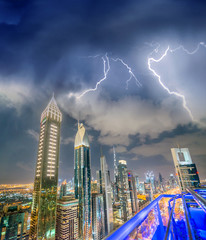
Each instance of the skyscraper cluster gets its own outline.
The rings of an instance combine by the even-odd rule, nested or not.
[[[53,96],[51,100],[41,116],[39,142],[34,184],[33,198],[31,212],[31,222],[30,226],[29,239],[33,240],[38,239],[60,240],[67,239],[67,240],[82,239],[88,240],[92,239],[96,240],[100,240],[109,234],[120,225],[127,221],[139,211],[139,204],[136,191],[140,192],[143,186],[144,192],[149,196],[148,200],[153,201],[153,195],[156,191],[156,181],[153,172],[146,172],[146,180],[141,187],[138,176],[134,175],[132,171],[128,169],[126,160],[117,160],[114,146],[113,148],[114,156],[114,181],[112,181],[105,156],[101,152],[100,161],[100,169],[96,173],[97,180],[92,182],[91,173],[91,169],[90,146],[89,139],[84,125],[78,123],[78,129],[74,141],[74,177],[70,185],[74,187],[74,194],[68,196],[67,191],[68,182],[64,181],[61,186],[59,199],[58,196],[58,174],[59,164],[60,132],[62,115]],[[179,182],[183,190],[192,184],[197,186],[199,178],[195,177],[193,172],[197,173],[195,165],[191,161],[190,155],[187,150],[182,150],[188,158],[184,158],[181,151],[172,149],[173,156],[177,173],[179,177]],[[159,173],[159,187],[164,190],[163,178]],[[194,181],[191,184],[191,176],[188,181],[190,171]],[[171,184],[174,184],[174,178],[170,177]]]

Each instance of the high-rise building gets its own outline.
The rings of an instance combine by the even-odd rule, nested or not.
[[[75,194],[75,198],[79,200],[79,238],[87,240],[92,238],[92,215],[91,217],[92,212],[91,205],[91,171],[90,150],[90,146],[88,136],[84,127],[83,124],[78,124],[78,130],[75,138],[74,153],[74,176]]]
[[[112,189],[109,171],[108,170],[108,165],[107,165],[105,156],[102,155],[100,158],[100,162],[101,170],[97,172],[98,185],[101,187],[97,188],[101,191],[99,193],[103,194],[104,209],[105,227],[105,233],[106,235],[110,233],[113,229],[113,217],[112,198]]]
[[[124,222],[125,222],[131,218],[132,216],[132,211],[130,194],[129,189],[128,179],[127,162],[124,160],[119,160],[118,169],[118,188],[119,192],[118,192],[121,209],[121,217]]]
[[[171,189],[177,187],[177,184],[175,176],[171,173],[169,177],[169,185]]]
[[[139,191],[139,183],[140,185],[139,180],[139,176],[137,174],[135,177],[136,183],[136,187],[138,193]]]
[[[104,207],[103,194],[96,193],[92,193],[92,218],[93,240],[102,240],[105,236],[105,224]]]
[[[66,180],[64,180],[61,185],[60,190],[60,197],[58,198],[62,199],[62,197],[67,195],[67,184]]]
[[[149,183],[151,183],[151,185],[153,193],[157,192],[156,191],[156,186],[155,181],[156,183],[154,173],[152,171],[148,171],[145,175],[146,177],[146,181],[144,182]]]
[[[29,238],[30,218],[30,207],[28,208],[23,208],[19,205],[12,205],[8,206],[4,206],[3,210],[0,214],[0,239],[3,240],[8,240],[6,239],[13,240],[28,240]]]
[[[56,225],[56,235],[55,239],[58,240],[74,240],[78,239],[78,207],[79,203],[78,200],[73,197],[67,196],[63,196],[62,199],[58,200],[57,202],[57,206]]]
[[[153,201],[153,190],[151,182],[146,182],[148,181],[144,182],[144,187],[147,201]]]
[[[138,200],[137,196],[136,181],[131,170],[128,170],[128,180],[129,190],[131,202],[132,212],[133,215],[137,213],[138,211]]]
[[[116,183],[117,182],[118,172],[117,160],[116,159],[115,147],[113,145],[113,149],[114,161],[114,183]]]
[[[33,197],[31,215],[30,239],[48,239],[52,240],[55,239],[56,206],[57,198],[58,175],[59,163],[60,132],[60,128],[62,119],[62,115],[53,96],[51,100],[46,108],[43,112],[41,116],[40,125],[40,130],[38,152],[36,169],[35,174]]]
[[[189,150],[188,148],[172,148],[171,150],[174,163],[176,172],[178,178],[179,186],[182,191],[185,191],[187,187],[190,187],[195,188],[199,187],[200,182],[199,177],[196,166],[192,161]]]

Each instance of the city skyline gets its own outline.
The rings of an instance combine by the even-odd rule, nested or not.
[[[140,180],[144,180],[144,173],[152,170],[157,178],[161,172],[164,179],[175,171],[170,149],[178,147],[188,147],[199,172],[200,179],[206,179],[206,152],[205,147],[206,143],[205,82],[206,35],[204,30],[206,26],[205,4],[202,0],[197,4],[192,1],[186,2],[174,2],[169,0],[143,3],[131,1],[126,3],[119,1],[117,5],[111,1],[101,2],[95,4],[91,1],[82,1],[70,2],[64,0],[60,3],[45,1],[40,2],[2,3],[0,11],[0,30],[1,34],[0,45],[1,58],[0,63],[0,158],[1,165],[0,172],[0,183],[30,183],[34,180],[40,128],[39,123],[39,116],[48,103],[54,93],[62,115],[59,173],[59,180],[72,179],[74,172],[74,141],[79,122],[83,123],[88,133],[91,151],[91,171],[94,178],[100,167],[99,159],[101,155],[100,150],[101,145],[109,168],[113,178],[114,157],[113,146],[115,146],[116,160],[127,160],[128,169],[135,169],[134,175],[139,175]],[[163,86],[185,97],[186,105],[181,97],[169,93]],[[156,74],[150,70],[149,64],[152,58],[157,60],[150,63]],[[165,55],[168,48],[167,54],[160,62],[156,61]],[[93,90],[83,95],[89,88]],[[158,80],[160,75],[163,85]],[[95,85],[102,80],[96,89]]]

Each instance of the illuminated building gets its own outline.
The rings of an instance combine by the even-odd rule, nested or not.
[[[151,183],[152,182],[145,182],[144,184],[144,188],[146,196],[147,201],[153,201],[153,189]]]
[[[12,206],[4,206],[3,210],[0,214],[0,239],[3,240],[11,240],[9,239],[16,240],[28,240],[29,236],[30,220],[30,210],[29,208],[25,208],[25,209],[20,206],[14,205],[10,205]]]
[[[132,217],[132,212],[130,195],[128,182],[128,178],[127,163],[125,160],[119,160],[118,169],[118,186],[119,192],[118,192],[121,209],[121,217],[124,222],[128,220]]]
[[[131,202],[132,212],[133,215],[137,213],[138,211],[138,204],[137,193],[136,184],[135,177],[133,175],[131,170],[128,170],[128,180],[129,190]]]
[[[91,192],[93,193],[97,193],[98,192],[97,181],[98,180],[95,180],[91,181]]]
[[[144,182],[139,182],[139,191],[137,191],[141,194],[145,194],[145,191]]]
[[[149,171],[145,174],[146,176],[146,181],[144,182],[149,183],[151,183],[151,185],[153,193],[157,192],[156,191],[156,187],[154,174],[151,170],[151,172]]]
[[[177,183],[174,175],[171,173],[169,177],[169,184],[171,189],[177,187]]]
[[[136,187],[138,193],[139,191],[139,183],[140,185],[139,180],[139,176],[137,174],[135,177],[136,183]]]
[[[106,161],[105,156],[102,155],[100,158],[100,162],[101,170],[97,172],[98,183],[100,192],[98,192],[103,194],[104,205],[104,209],[105,227],[105,233],[106,235],[110,233],[113,229],[113,217],[112,198],[112,189],[111,184],[110,177],[107,164]]]
[[[189,150],[188,148],[172,148],[171,150],[174,163],[176,172],[178,178],[179,186],[182,191],[185,191],[187,187],[190,187],[195,188],[199,187],[200,182],[198,173],[196,167],[196,166],[192,161]]]
[[[55,239],[55,230],[56,208],[57,194],[58,178],[59,158],[60,136],[60,128],[62,119],[62,115],[53,96],[51,100],[46,108],[41,115],[40,126],[40,131],[38,151],[37,162],[35,174],[33,197],[32,207],[31,212],[31,218],[30,239]]]
[[[62,197],[67,195],[67,183],[65,179],[64,181],[61,185],[60,190],[60,199],[62,199]]]
[[[55,239],[58,240],[71,240],[78,239],[78,205],[79,203],[77,199],[67,196],[63,196],[62,199],[58,200],[57,203],[56,223],[56,235]]]
[[[114,161],[114,183],[118,182],[117,181],[118,173],[118,168],[116,159],[116,155],[114,145],[113,147]]]
[[[105,224],[104,207],[103,194],[96,193],[92,193],[92,219],[93,239],[96,240],[100,240],[104,238],[105,234]]]
[[[82,239],[87,239],[85,240],[91,239],[92,235],[92,220],[91,216],[92,212],[91,205],[91,173],[90,152],[90,148],[88,136],[83,125],[84,124],[78,124],[78,130],[75,138],[74,153],[74,176],[75,194],[75,198],[79,200],[79,238]]]

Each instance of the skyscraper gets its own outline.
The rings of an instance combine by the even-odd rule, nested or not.
[[[92,193],[92,221],[93,235],[93,239],[96,240],[102,240],[105,236],[105,225],[104,206],[103,195],[98,193]]]
[[[29,236],[30,212],[30,208],[25,209],[25,205],[24,203],[24,207],[20,205],[15,205],[11,204],[13,205],[6,205],[3,207],[3,211],[0,212],[0,239],[3,240],[11,239],[12,240],[28,240]]]
[[[176,172],[178,178],[179,186],[182,191],[185,191],[187,187],[199,187],[200,182],[198,173],[196,167],[196,166],[192,161],[192,157],[191,159],[190,153],[188,148],[172,148],[171,150],[174,163]]]
[[[98,183],[100,191],[103,195],[104,205],[104,209],[105,227],[105,233],[106,235],[110,233],[113,229],[113,217],[112,198],[112,189],[110,177],[106,160],[105,156],[102,155],[100,158],[100,162],[101,170],[97,172]]]
[[[57,192],[58,178],[59,158],[60,136],[60,128],[62,119],[62,115],[53,96],[51,100],[46,108],[41,115],[40,126],[40,130],[38,152],[36,169],[35,174],[33,197],[31,215],[30,239],[48,239],[52,240],[55,239],[55,230],[56,212]]]
[[[62,199],[62,197],[67,195],[67,185],[66,178],[62,183],[60,189],[60,194],[59,198]]]
[[[58,240],[71,240],[78,239],[78,200],[73,197],[67,196],[63,196],[62,199],[58,200],[57,205],[56,227],[56,235],[55,239]]]
[[[91,219],[92,221],[91,214],[92,214],[91,207],[91,171],[90,152],[90,148],[88,136],[83,125],[84,124],[78,124],[78,130],[75,138],[74,151],[74,176],[75,194],[75,198],[79,200],[79,238],[82,239],[87,239],[85,240],[91,239],[92,235],[92,224]]]
[[[119,197],[121,209],[121,217],[124,222],[125,222],[131,218],[132,216],[131,198],[130,197],[128,179],[127,162],[124,160],[119,160],[118,171],[118,181],[119,189]]]
[[[118,173],[118,168],[116,159],[116,155],[114,145],[113,147],[114,161],[114,183],[118,182],[117,181]]]
[[[132,212],[133,215],[137,213],[138,211],[138,204],[137,191],[136,184],[137,186],[135,178],[133,175],[132,171],[130,170],[128,170],[128,179],[129,189],[131,202]]]

